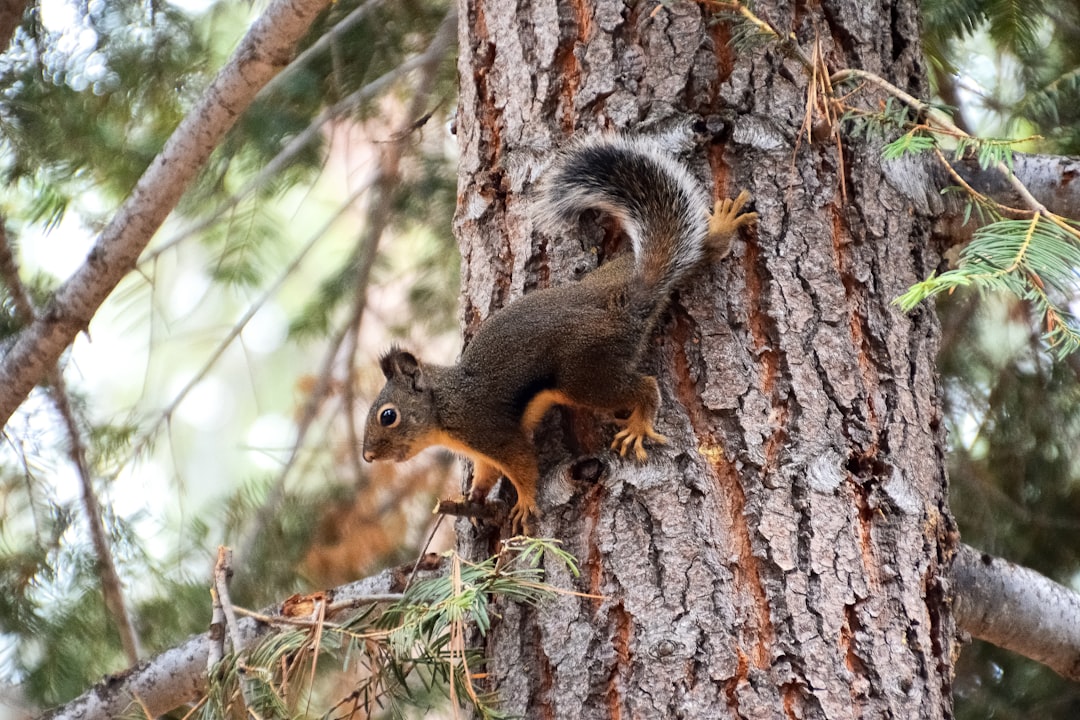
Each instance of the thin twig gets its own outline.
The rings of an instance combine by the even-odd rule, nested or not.
[[[103,522],[101,510],[86,461],[85,450],[62,374],[57,370],[50,375],[51,398],[62,419],[69,438],[69,458],[76,469],[80,480],[82,505],[89,527],[92,542],[98,561],[105,604],[116,625],[124,651],[130,665],[137,663],[141,653],[139,641],[125,603],[121,582],[112,555],[109,539]]]
[[[208,701],[208,695],[203,695],[180,720],[188,720],[194,716]]]
[[[428,536],[425,542],[422,546],[413,565],[404,589],[407,592],[416,576],[417,571],[422,560],[426,555],[432,541],[441,524],[446,516],[443,514],[439,514],[436,519]]]
[[[330,617],[345,610],[350,610],[365,604],[393,603],[402,600],[404,596],[402,593],[382,593],[354,597],[344,601],[329,603],[326,607],[325,617]],[[305,627],[310,627],[320,621],[302,617],[294,617],[278,614],[270,614],[251,610],[238,606],[233,606],[234,611],[239,615],[246,616],[271,625],[291,625]],[[322,621],[328,627],[336,627],[332,622]]]
[[[343,611],[357,608],[361,605],[375,603],[392,603],[401,601],[404,597],[404,593],[381,593],[356,596],[345,600],[330,603],[327,608],[327,616],[332,616]]]
[[[256,97],[260,98],[276,89],[286,78],[295,73],[297,69],[304,66],[307,62],[327,49],[345,33],[352,29],[366,18],[368,14],[378,9],[386,0],[368,0],[354,9],[344,18],[322,34],[318,40],[292,60],[286,68],[265,85]]]
[[[932,149],[939,161],[945,168],[950,177],[974,199],[981,204],[992,205],[1004,213],[1018,217],[1027,217],[1031,215],[1031,211],[1007,206],[995,200],[991,199],[971,186],[952,166],[939,147],[935,145]]]
[[[145,702],[136,694],[133,698],[143,712],[146,720],[155,720],[154,715],[150,711]]]
[[[358,490],[366,484],[367,475],[364,471],[361,456],[360,436],[357,428],[356,417],[356,360],[360,331],[360,327],[355,327],[348,335],[345,354],[346,362],[342,391],[343,395],[343,413],[345,417],[349,457],[353,467],[354,480],[355,486]]]
[[[157,420],[142,434],[142,438],[133,445],[127,462],[118,465],[123,467],[140,454],[152,440],[162,425],[169,420],[186,397],[208,374],[257,313],[281,288],[290,279],[316,244],[326,237],[332,227],[353,205],[368,188],[368,183],[355,190],[297,252],[291,261],[279,274],[275,280],[250,306],[234,325],[198,370],[158,415]]]

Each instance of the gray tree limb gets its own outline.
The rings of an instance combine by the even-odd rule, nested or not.
[[[1042,663],[1070,680],[1080,681],[1080,595],[1033,570],[982,553],[967,545],[961,545],[953,563],[951,577],[954,587],[954,611],[958,626],[975,637]]]
[[[959,242],[969,239],[976,226],[974,222],[962,225],[962,202],[965,198],[960,192],[941,196],[940,189],[958,185],[934,155],[924,154],[890,161],[890,167],[896,170],[888,179],[913,205],[915,210],[937,219],[936,232]],[[1051,211],[1066,217],[1080,219],[1080,184],[1070,181],[1080,175],[1080,158],[1050,155],[1035,155],[1019,153],[1014,155],[1013,172],[1034,198]],[[974,157],[951,163],[959,176],[976,190],[1009,207],[1029,209],[1006,177],[995,168],[981,168]]]
[[[1072,181],[1080,176],[1080,158],[1054,155],[1034,155],[1019,153],[1014,156],[1014,173],[1024,184],[1033,196],[1055,213],[1080,220],[1080,188]],[[1023,201],[1000,173],[991,169],[981,168],[975,159],[967,159],[955,166],[960,175],[975,188],[1001,202],[1012,207],[1024,207]]]
[[[0,365],[0,425],[6,425],[11,415],[52,368],[79,332],[86,330],[96,311],[124,276],[133,269],[142,251],[230,128],[249,105],[259,90],[290,62],[296,44],[329,0],[275,0],[253,25],[226,66],[219,73],[199,103],[180,124],[92,248],[85,263],[57,291],[33,323],[22,331]]]

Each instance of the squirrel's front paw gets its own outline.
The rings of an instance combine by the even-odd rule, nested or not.
[[[732,199],[723,198],[716,201],[712,215],[709,220],[709,236],[715,239],[725,238],[737,232],[739,228],[756,223],[758,216],[756,212],[742,212],[742,208],[751,198],[749,193],[743,189],[736,198]]]

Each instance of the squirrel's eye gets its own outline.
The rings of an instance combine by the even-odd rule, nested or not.
[[[384,427],[391,427],[397,424],[400,418],[396,409],[390,406],[386,406],[380,410],[378,415],[380,425]]]

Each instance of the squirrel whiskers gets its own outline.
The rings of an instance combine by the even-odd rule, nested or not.
[[[643,441],[667,442],[652,426],[660,400],[656,378],[642,374],[639,367],[649,336],[672,291],[706,259],[722,256],[737,230],[756,221],[756,213],[740,213],[749,195],[717,202],[709,218],[709,196],[687,169],[646,137],[596,137],[575,142],[559,153],[545,173],[536,197],[535,221],[539,227],[552,228],[590,208],[608,212],[620,221],[635,251],[604,264],[577,282],[528,293],[495,313],[481,325],[455,366],[430,365],[395,347],[379,361],[387,382],[369,412],[364,442],[364,459],[404,460],[430,445],[443,445],[474,460],[471,499],[482,502],[501,475],[514,485],[518,498],[511,515],[515,529],[527,529],[530,518],[537,515],[536,488],[539,473],[531,433],[549,408],[557,404],[611,412],[630,411],[611,445],[624,456],[632,449],[639,462],[647,459]]]

